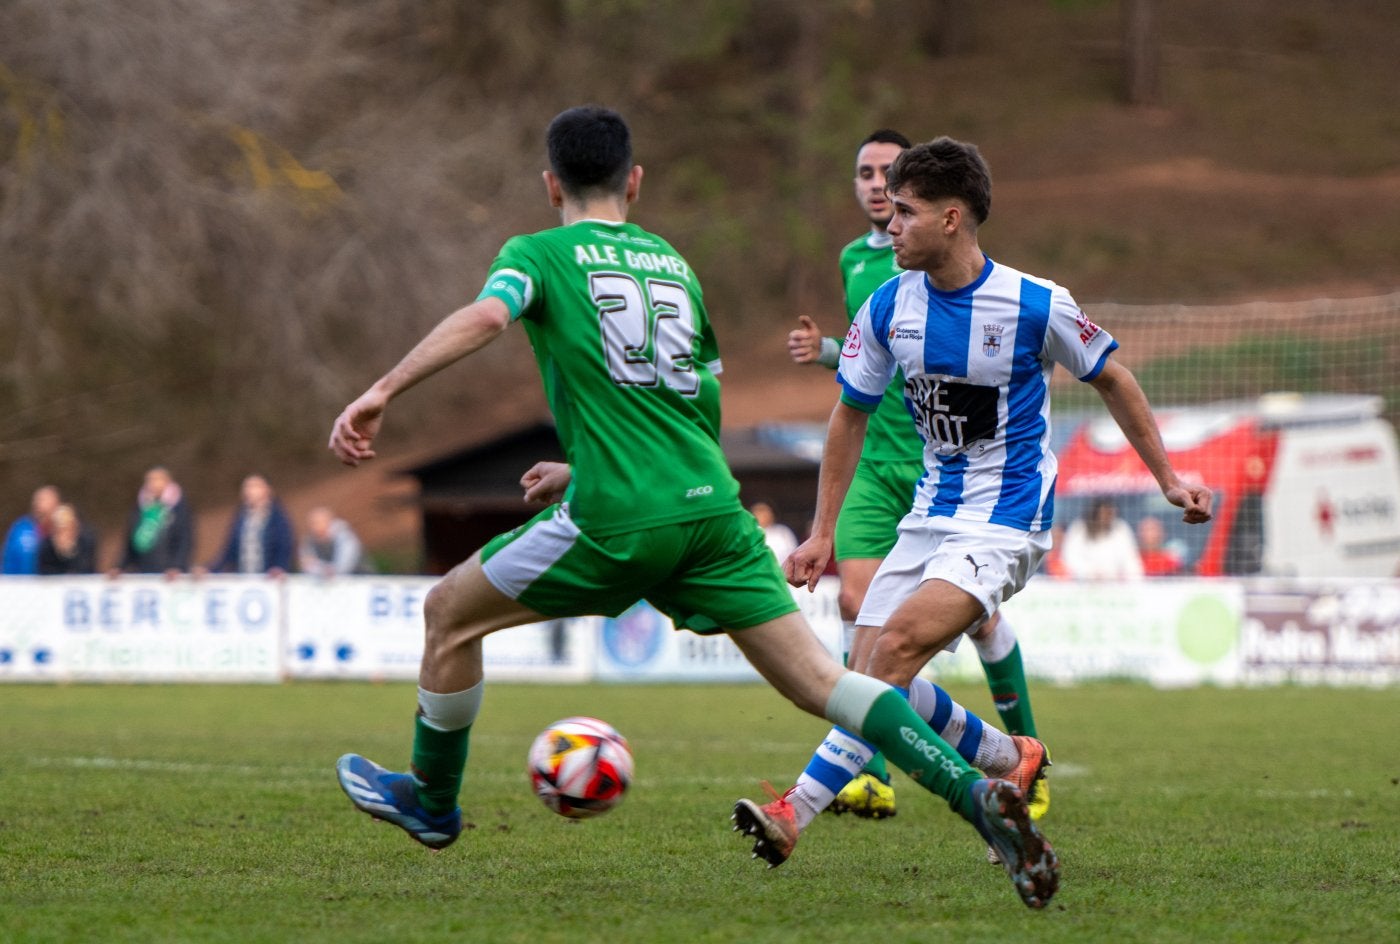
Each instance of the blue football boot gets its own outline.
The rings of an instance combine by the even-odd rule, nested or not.
[[[461,807],[442,814],[431,814],[422,807],[417,795],[416,782],[410,774],[392,772],[357,754],[345,754],[338,761],[336,767],[339,784],[356,808],[375,818],[400,827],[415,840],[430,849],[441,850],[456,840],[461,830]]]

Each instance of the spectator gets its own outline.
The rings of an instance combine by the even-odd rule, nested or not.
[[[330,578],[338,575],[372,573],[365,560],[361,541],[347,522],[336,517],[329,507],[317,506],[308,513],[306,521],[307,530],[300,544],[300,568],[302,572],[324,578]]]
[[[28,575],[37,574],[40,548],[48,531],[50,516],[62,500],[56,487],[46,485],[39,488],[31,496],[31,511],[17,519],[9,529],[5,542],[0,570],[3,574]]]
[[[213,572],[280,575],[291,569],[294,550],[294,536],[290,520],[265,477],[254,473],[244,479],[241,488],[242,502],[232,524],[221,554],[207,568]]]
[[[766,542],[781,564],[798,546],[796,535],[788,526],[778,521],[773,506],[761,501],[753,504],[749,509],[761,528]]]
[[[163,573],[170,576],[189,570],[194,544],[193,515],[181,488],[166,468],[158,466],[147,471],[129,520],[127,538],[118,570],[134,573]]]
[[[1074,521],[1066,531],[1060,559],[1068,575],[1078,579],[1117,580],[1134,580],[1143,577],[1143,570],[1132,528],[1118,516],[1116,506],[1111,499],[1098,498],[1091,505],[1087,518]]]
[[[1141,518],[1137,526],[1137,543],[1144,574],[1148,576],[1168,576],[1179,575],[1183,569],[1183,560],[1180,553],[1165,543],[1165,527],[1160,519],[1150,514]]]
[[[96,574],[96,537],[91,528],[81,521],[74,508],[68,504],[60,504],[54,509],[50,518],[50,532],[45,538],[40,549],[38,563],[38,573],[42,575]]]

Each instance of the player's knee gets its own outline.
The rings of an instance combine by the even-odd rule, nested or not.
[[[448,645],[462,637],[468,622],[465,617],[465,609],[452,581],[444,579],[432,587],[424,599],[425,638],[429,646],[438,647]]]
[[[913,627],[892,623],[886,625],[875,642],[866,663],[866,673],[894,684],[907,685],[908,681],[937,650],[924,635]]]
[[[863,603],[864,592],[843,585],[838,594],[838,607],[842,619],[849,622],[855,622]]]

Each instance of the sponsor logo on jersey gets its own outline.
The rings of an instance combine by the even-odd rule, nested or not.
[[[1001,352],[1001,337],[1006,329],[1002,324],[989,323],[983,325],[983,340],[982,351],[988,357],[995,357]]]
[[[844,342],[841,353],[842,357],[853,358],[859,355],[862,343],[861,338],[861,333],[858,324],[852,323]]]
[[[1083,345],[1087,346],[1101,330],[1099,326],[1092,322],[1084,311],[1080,309],[1076,317],[1076,321],[1077,325],[1080,329],[1079,339]]]
[[[925,442],[930,443],[939,455],[950,455],[966,451],[975,443],[982,440],[991,440],[996,436],[999,393],[999,388],[926,377],[906,378],[905,388],[906,398],[913,408],[915,423]]]
[[[923,334],[918,328],[908,327],[892,327],[889,334],[889,340],[893,341],[897,339],[906,340],[923,341]]]

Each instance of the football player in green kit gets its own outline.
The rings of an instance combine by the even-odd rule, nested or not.
[[[615,614],[645,598],[685,630],[727,633],[763,677],[796,706],[860,734],[970,823],[982,839],[998,849],[1020,897],[1029,907],[1043,907],[1058,886],[1058,861],[1028,815],[1023,793],[1013,782],[983,777],[925,723],[895,688],[841,667],[807,625],[756,522],[739,502],[738,487],[720,449],[719,356],[695,273],[668,242],[625,220],[642,182],[642,169],[632,162],[629,129],[614,111],[587,105],[557,115],[546,132],[550,168],[543,183],[563,225],[506,241],[477,300],[449,315],[336,419],[328,445],[341,461],[352,466],[375,457],[374,445],[391,399],[438,371],[480,350],[519,320],[528,334],[568,463],[526,473],[527,495],[558,500],[525,525],[493,539],[434,586],[424,602],[425,634],[410,770],[396,773],[354,753],[337,762],[338,781],[357,809],[398,826],[425,847],[444,849],[461,835],[460,791],[483,690],[482,638],[500,629],[572,615]],[[796,835],[776,841],[760,838],[755,851],[780,861],[789,854]],[[753,831],[736,808],[736,828]]]
[[[873,638],[855,639],[855,620],[879,564],[894,546],[898,523],[909,511],[916,481],[924,474],[923,443],[904,404],[904,376],[898,372],[869,424],[859,464],[837,521],[835,556],[841,585],[838,599],[848,664],[860,665]],[[848,325],[874,290],[902,271],[896,264],[887,227],[894,211],[885,191],[885,172],[897,155],[911,144],[900,132],[883,128],[868,135],[858,146],[854,179],[855,197],[871,228],[845,246],[839,256]],[[1016,634],[1000,611],[972,635],[1000,718],[1008,733],[1025,738],[1017,741],[1024,753],[1043,753],[1037,734]],[[876,755],[863,773],[844,787],[828,809],[870,818],[894,816],[895,796],[883,759]],[[811,318],[804,315],[787,339],[790,357],[799,364],[818,363],[833,370],[838,366],[842,338],[824,337]],[[1038,820],[1049,807],[1049,789],[1040,758],[1025,758],[1034,776],[1030,799],[1031,814]]]

